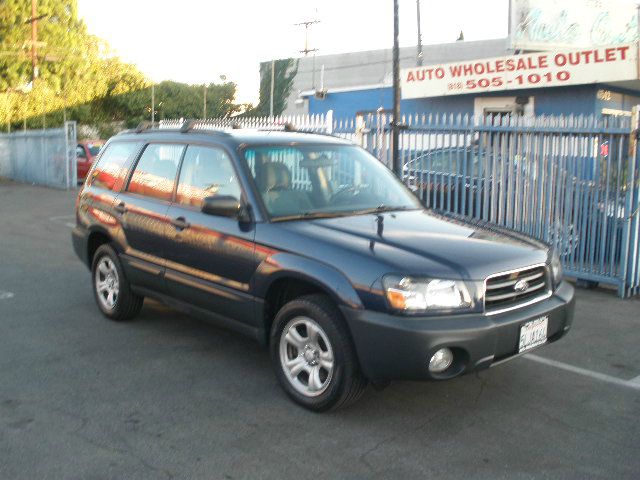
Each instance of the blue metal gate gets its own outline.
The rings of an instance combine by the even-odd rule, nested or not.
[[[531,118],[497,115],[480,118],[445,115],[404,117],[399,147],[404,167],[403,179],[420,197],[427,207],[500,225],[529,235],[553,245],[561,255],[566,274],[584,280],[615,285],[623,298],[640,292],[639,260],[639,167],[637,143],[638,117],[541,117]],[[366,139],[362,144],[389,166],[390,160],[389,115],[371,113],[365,120]]]

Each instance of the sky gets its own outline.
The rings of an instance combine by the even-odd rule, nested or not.
[[[310,20],[321,21],[309,28],[309,48],[318,48],[318,55],[386,48],[393,45],[393,0],[262,0],[78,0],[80,15],[88,26],[89,32],[106,40],[115,54],[125,61],[133,63],[153,81],[172,80],[189,83],[220,83],[222,76],[238,85],[237,102],[257,103],[259,83],[259,62],[275,58],[299,57],[305,42],[304,28],[294,24]],[[421,0],[421,25],[424,44],[454,42],[462,30],[467,41],[506,37],[508,28],[508,0]],[[416,0],[399,0],[400,24],[400,46],[417,45]]]

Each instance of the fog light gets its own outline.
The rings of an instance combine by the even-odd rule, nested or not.
[[[435,353],[431,358],[429,362],[429,371],[433,373],[440,373],[444,371],[452,364],[453,360],[453,355],[452,351],[448,348],[443,348],[435,352]]]

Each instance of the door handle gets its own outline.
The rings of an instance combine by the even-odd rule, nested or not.
[[[118,213],[123,214],[126,212],[126,206],[124,202],[119,202],[114,208]]]
[[[190,227],[190,223],[188,223],[184,217],[178,217],[176,218],[171,220],[171,224],[177,229],[175,230],[181,231],[189,227]]]

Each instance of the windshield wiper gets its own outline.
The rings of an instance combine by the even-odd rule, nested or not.
[[[392,206],[380,205],[377,207],[368,209],[330,212],[304,212],[297,214],[271,218],[273,222],[286,221],[292,220],[307,219],[334,218],[346,216],[367,214],[374,213],[381,213],[394,211],[417,210],[415,207],[403,206]]]
[[[382,204],[377,207],[373,208],[360,210],[352,212],[354,214],[360,214],[381,213],[395,211],[414,210],[418,208],[406,206],[389,206]]]
[[[272,218],[273,222],[303,219],[333,218],[354,214],[350,211],[342,211],[340,212],[305,212],[298,214],[276,217]]]

